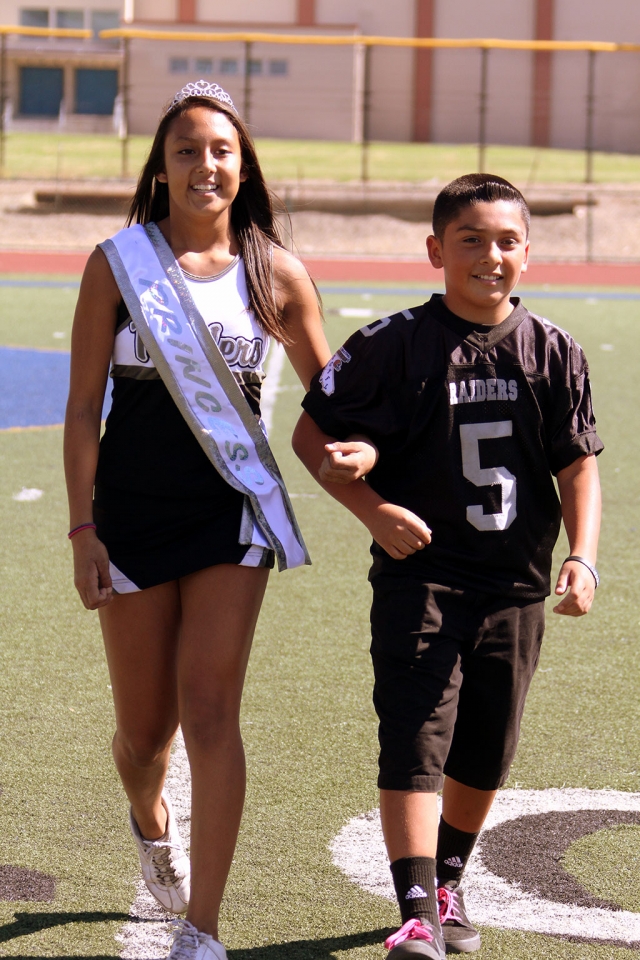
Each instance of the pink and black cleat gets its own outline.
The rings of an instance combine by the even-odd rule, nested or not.
[[[436,930],[429,922],[413,918],[403,924],[399,930],[385,941],[385,947],[390,951],[386,960],[418,960],[422,958],[426,960],[445,960],[445,946],[440,929]]]
[[[466,915],[462,891],[455,886],[444,885],[438,888],[437,893],[440,923],[447,953],[469,953],[478,950],[481,944],[480,934],[473,926]]]

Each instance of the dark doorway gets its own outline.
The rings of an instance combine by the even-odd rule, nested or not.
[[[19,111],[21,115],[32,116],[58,116],[63,95],[63,68],[35,67],[20,67],[20,74]]]
[[[75,71],[76,85],[75,83],[76,94],[75,113],[80,114],[109,115],[113,113],[114,103],[118,89],[118,70],[80,68]]]

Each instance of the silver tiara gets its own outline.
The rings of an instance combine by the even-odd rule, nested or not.
[[[210,83],[204,80],[200,80],[195,82],[190,82],[183,87],[175,96],[167,109],[167,113],[183,101],[191,97],[203,97],[213,99],[230,107],[233,111],[237,113],[236,108],[229,94],[216,83]]]

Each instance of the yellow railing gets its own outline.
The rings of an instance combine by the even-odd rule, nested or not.
[[[120,28],[102,31],[99,36],[104,39],[136,39],[199,42],[228,42],[347,46],[351,45],[374,46],[385,46],[434,49],[447,48],[504,49],[540,51],[634,52],[640,52],[640,44],[620,43],[600,41],[516,40],[496,38],[429,38],[372,36],[355,34],[341,35],[315,35],[256,32],[212,32],[151,30],[134,28]]]
[[[76,39],[90,39],[93,35],[93,31],[84,29],[48,28],[11,25],[0,25],[0,35],[19,35],[23,36],[63,38]]]
[[[367,145],[368,141],[368,114],[370,98],[369,81],[369,62],[371,50],[375,47],[387,47],[421,49],[478,49],[481,55],[479,94],[479,170],[484,169],[486,146],[486,122],[488,91],[488,58],[491,50],[515,50],[537,52],[586,52],[589,56],[586,107],[586,181],[591,182],[593,173],[593,127],[595,84],[595,58],[598,53],[640,52],[640,44],[599,41],[523,40],[495,38],[435,38],[372,36],[353,33],[341,35],[242,31],[155,30],[124,27],[100,32],[101,39],[122,39],[124,55],[121,88],[125,119],[128,113],[129,42],[133,40],[210,43],[240,43],[244,45],[247,68],[244,76],[243,111],[246,120],[250,118],[251,89],[250,72],[248,67],[252,45],[257,43],[299,45],[357,47],[363,50],[362,75],[364,93],[361,106],[362,180],[368,179]],[[126,144],[123,144],[123,170],[126,169]]]

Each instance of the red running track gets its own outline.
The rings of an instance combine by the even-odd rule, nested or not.
[[[442,285],[442,273],[432,268],[426,259],[385,260],[378,258],[349,258],[307,257],[305,263],[315,281],[428,283]],[[585,287],[593,286],[640,287],[640,264],[537,263],[533,262],[522,281],[528,285],[546,284]],[[77,275],[81,273],[88,257],[88,253],[23,252],[0,251],[0,273]]]

